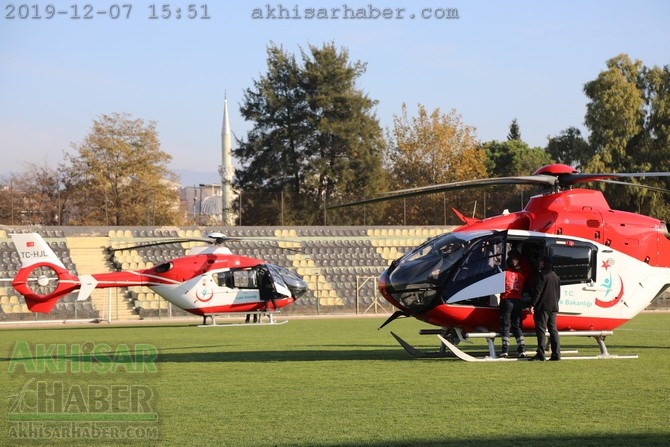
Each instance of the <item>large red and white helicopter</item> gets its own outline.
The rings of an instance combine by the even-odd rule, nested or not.
[[[543,167],[530,176],[511,177],[475,180],[405,190],[375,198],[338,206],[349,206],[423,194],[489,185],[516,184],[543,185],[547,191],[531,198],[523,210],[483,219],[468,218],[454,209],[464,224],[452,232],[430,239],[391,263],[379,278],[379,289],[384,298],[399,309],[381,327],[399,317],[413,317],[440,328],[421,332],[429,334],[437,334],[441,341],[440,353],[421,353],[392,332],[392,334],[409,353],[422,356],[438,356],[446,353],[447,348],[464,360],[494,360],[496,356],[493,341],[500,331],[499,294],[504,291],[505,259],[512,249],[518,250],[531,265],[543,256],[552,256],[554,269],[561,279],[561,296],[557,324],[561,335],[582,335],[595,337],[600,347],[600,358],[612,357],[605,347],[604,338],[646,308],[652,300],[670,286],[670,236],[666,223],[652,217],[611,209],[602,193],[592,189],[572,189],[573,185],[594,181],[623,182],[612,179],[639,177],[669,177],[670,173],[580,174],[568,165],[555,164]],[[488,340],[490,354],[483,359],[477,359],[456,347],[459,341],[480,336]],[[524,310],[522,329],[534,335],[534,322],[529,310]]]
[[[214,315],[233,313],[265,313],[271,316],[274,311],[291,304],[307,291],[306,283],[297,275],[282,267],[249,257],[234,254],[222,244],[228,239],[221,232],[208,235],[210,244],[192,247],[187,255],[142,270],[109,272],[74,276],[67,269],[42,237],[36,233],[10,233],[23,265],[11,283],[15,290],[24,296],[28,309],[34,312],[50,312],[60,298],[79,289],[77,300],[86,300],[95,288],[107,288],[137,286],[145,286],[171,303],[186,311],[203,317],[204,324],[209,316],[214,325]],[[159,242],[142,246],[163,244],[167,242]]]

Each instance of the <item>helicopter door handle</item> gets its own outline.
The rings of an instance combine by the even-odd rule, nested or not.
[[[584,287],[583,289],[584,291],[595,292],[605,292],[609,289],[602,288],[588,287]]]

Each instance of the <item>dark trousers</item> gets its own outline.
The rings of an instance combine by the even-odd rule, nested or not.
[[[545,331],[549,332],[551,351],[552,352],[551,357],[553,358],[560,359],[560,344],[556,321],[557,312],[549,311],[536,311],[534,314],[534,321],[538,345],[536,353],[544,358],[545,354],[546,338]]]
[[[510,327],[512,335],[514,335],[519,346],[524,345],[524,338],[521,326],[522,310],[522,299],[507,298],[500,301],[501,335],[503,348],[508,348],[510,335]]]

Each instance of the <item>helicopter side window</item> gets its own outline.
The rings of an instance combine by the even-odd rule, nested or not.
[[[232,272],[233,276],[233,284],[235,288],[257,288],[256,274],[255,270],[237,270]]]
[[[584,283],[595,280],[596,262],[596,251],[595,247],[585,244],[575,244],[571,245],[550,245],[549,252],[554,261],[554,270],[561,280],[561,284],[575,284]]]
[[[231,271],[225,271],[223,272],[217,272],[212,274],[212,276],[218,286],[226,287],[230,288],[234,288],[234,280],[233,275]]]

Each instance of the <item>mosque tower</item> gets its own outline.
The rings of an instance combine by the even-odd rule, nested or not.
[[[224,93],[224,106],[222,132],[221,136],[222,150],[222,164],[219,168],[219,174],[221,175],[222,193],[222,225],[226,226],[230,226],[234,225],[232,210],[233,193],[232,190],[232,183],[234,172],[234,168],[232,164],[232,155],[231,132],[228,114],[227,99]]]

